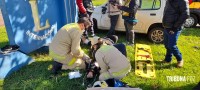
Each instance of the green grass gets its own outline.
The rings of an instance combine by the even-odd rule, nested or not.
[[[185,61],[184,66],[183,68],[175,68],[176,62],[175,58],[173,58],[173,62],[169,65],[161,65],[160,61],[159,60],[163,59],[165,54],[165,49],[163,45],[161,44],[156,44],[152,43],[147,39],[146,35],[140,34],[136,34],[136,43],[141,43],[150,45],[152,49],[155,64],[156,72],[156,77],[155,79],[151,79],[143,78],[139,77],[134,74],[134,47],[128,46],[126,46],[128,54],[128,57],[131,62],[132,66],[133,67],[131,72],[124,78],[122,80],[130,85],[134,87],[139,87],[145,90],[150,90],[154,89],[161,90],[191,90],[200,80],[200,71],[199,73],[200,66],[199,68],[200,63],[198,57],[199,59],[200,51],[200,35],[199,31],[200,29],[196,29],[192,28],[191,29],[187,29],[183,31],[179,39],[178,44],[179,47],[183,55],[184,61]],[[83,90],[87,89],[82,85],[83,80],[82,78],[76,79],[71,79],[73,80],[68,79],[68,75],[69,71],[62,71],[59,77],[55,78],[49,78],[51,74],[50,75],[50,70],[52,66],[52,59],[47,55],[49,54],[45,53],[34,52],[29,55],[35,59],[35,62],[31,63],[30,65],[26,66],[10,75],[10,76],[4,79],[4,81],[0,80],[0,89],[28,89],[26,90],[32,89],[36,89],[41,90],[48,89],[52,90],[56,89],[61,90],[65,89],[66,90]],[[166,76],[193,76],[195,77],[195,81],[183,82],[168,82]],[[0,43],[1,47],[6,43],[8,43],[5,30],[0,29],[1,36],[0,39],[1,39]],[[119,38],[120,36],[119,42],[126,43],[124,42],[125,38],[125,33],[119,32],[118,31]],[[88,49],[89,47],[84,46],[82,49],[88,53]],[[107,33],[105,32],[101,32],[98,36],[103,36]],[[82,73],[83,75],[83,71],[81,71]]]
[[[152,8],[153,2],[155,0],[143,0],[142,3],[141,9],[152,9]],[[154,8],[153,9],[157,9],[160,8],[160,1],[158,0],[156,0],[156,4]]]
[[[94,6],[98,6],[103,4],[107,1],[109,0],[92,0]]]
[[[175,58],[173,58],[172,64],[168,65],[161,65],[160,60],[163,59],[166,51],[163,45],[161,44],[156,44],[149,42],[146,35],[138,34],[136,34],[136,41],[134,42],[139,43],[146,44],[150,45],[153,52],[154,61],[155,63],[156,73],[156,77],[155,79],[151,79],[143,78],[139,77],[134,74],[134,47],[128,46],[126,46],[129,60],[131,61],[132,67],[133,67],[131,72],[124,78],[122,80],[130,85],[134,87],[139,87],[143,89],[144,90],[154,90],[152,89],[159,90],[191,90],[200,80],[200,66],[199,58],[200,52],[200,32],[199,34],[200,29],[198,28],[190,28],[192,29],[187,29],[183,31],[179,39],[178,44],[179,48],[183,55],[184,61],[184,67],[182,68],[175,68],[176,62]],[[41,90],[47,90],[45,89],[52,90],[83,90],[87,89],[82,85],[83,80],[82,78],[78,79],[71,79],[73,80],[68,79],[68,75],[69,71],[62,71],[59,77],[55,78],[49,78],[50,74],[50,70],[52,67],[52,58],[49,57],[47,53],[44,53],[34,52],[28,55],[35,59],[35,62],[32,63],[15,72],[3,80],[0,80],[0,90],[3,89],[7,90],[14,89],[19,89],[19,90],[23,89],[30,90],[34,89]],[[193,76],[195,77],[195,81],[187,82],[168,82],[166,76]],[[8,39],[6,34],[5,27],[0,27],[0,47],[2,47],[7,44],[8,44]],[[119,32],[117,34],[119,37],[119,42],[124,43],[125,37],[125,33]],[[99,5],[103,3],[108,0],[94,0],[92,1],[96,4],[93,5]],[[84,46],[83,49],[87,54],[88,52],[88,48],[90,47]],[[103,36],[107,33],[105,32],[101,32],[97,34],[100,36]],[[80,72],[83,73],[83,71]]]
[[[0,47],[2,47],[8,44],[8,37],[4,26],[0,26]]]

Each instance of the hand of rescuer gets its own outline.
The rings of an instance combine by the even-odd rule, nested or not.
[[[87,74],[87,78],[93,78],[93,72],[91,71]]]

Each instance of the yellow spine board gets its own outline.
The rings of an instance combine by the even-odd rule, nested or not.
[[[155,78],[155,76],[156,78],[154,65],[153,58],[150,46],[149,45],[141,44],[136,44],[135,55],[135,73],[138,77],[139,76],[147,78]]]

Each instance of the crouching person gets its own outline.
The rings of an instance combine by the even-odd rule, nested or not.
[[[68,24],[62,27],[57,33],[53,39],[49,46],[50,54],[54,61],[52,70],[53,74],[57,74],[59,70],[64,69],[74,69],[76,68],[83,69],[85,68],[85,64],[83,60],[87,60],[89,57],[82,51],[80,46],[81,36],[86,28],[87,28],[91,25],[89,20],[86,18],[80,18],[77,23],[74,23]]]
[[[98,43],[92,46],[92,55],[94,58],[94,59],[98,64],[100,68],[100,72],[99,79],[101,81],[113,78],[118,79],[120,79],[126,76],[127,73],[131,70],[131,66],[129,61],[118,49],[111,45],[103,45],[103,44],[100,40]],[[89,78],[93,76],[92,73],[89,72],[87,76]]]
[[[115,35],[110,35],[100,39],[101,39],[104,43],[108,45],[113,45],[116,44],[118,40],[118,36]],[[93,43],[97,42],[100,37],[97,36],[94,36],[94,37],[88,39],[86,37],[83,36],[83,37],[81,38],[81,40],[83,44],[90,46],[93,45]],[[92,43],[92,42],[94,42]],[[95,41],[94,41],[95,40]]]

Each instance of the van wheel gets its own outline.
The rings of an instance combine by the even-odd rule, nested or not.
[[[189,18],[187,19],[186,20],[184,24],[184,26],[188,28],[191,27],[195,27],[197,24],[198,20],[196,16],[192,14],[191,14]]]
[[[155,27],[157,28],[152,28],[148,34],[148,37],[152,42],[157,43],[163,43],[164,39],[164,29],[160,27]]]

